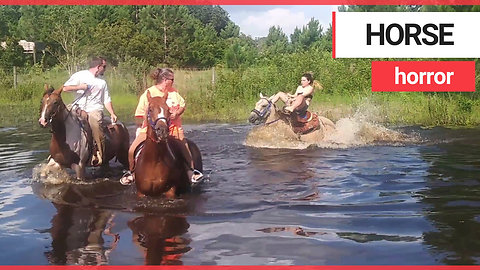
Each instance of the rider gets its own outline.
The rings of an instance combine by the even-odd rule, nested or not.
[[[90,62],[88,70],[84,70],[74,73],[64,85],[63,90],[66,92],[77,91],[75,101],[72,103],[88,113],[88,121],[92,131],[93,138],[97,145],[97,152],[92,159],[92,165],[98,166],[102,164],[105,151],[105,137],[103,129],[103,109],[106,108],[110,114],[112,123],[117,122],[117,117],[113,108],[106,81],[102,77],[107,66],[105,58],[99,57],[93,57]]]
[[[134,154],[137,147],[146,139],[147,124],[147,119],[145,119],[145,114],[148,108],[147,92],[149,92],[152,97],[160,96],[161,97],[167,95],[167,99],[166,102],[170,111],[170,118],[169,135],[183,142],[185,146],[182,150],[187,163],[187,167],[188,175],[192,182],[199,182],[204,175],[199,171],[194,169],[193,158],[186,139],[185,139],[181,121],[181,116],[185,109],[185,102],[176,89],[172,87],[174,80],[174,74],[172,70],[167,68],[158,68],[153,71],[151,76],[155,83],[155,84],[146,90],[140,97],[135,114],[136,120],[138,126],[135,139],[132,143],[129,149],[129,167],[130,171],[125,174],[120,180],[121,183],[125,185],[132,183],[134,179],[132,172],[134,171]]]
[[[288,93],[280,92],[271,97],[270,96],[270,101],[275,104],[280,98],[286,105],[285,111],[291,112],[295,111],[300,115],[304,115],[306,112],[310,103],[313,98],[314,86],[313,88],[314,81],[313,77],[311,73],[304,73],[301,78],[300,84],[293,95]]]

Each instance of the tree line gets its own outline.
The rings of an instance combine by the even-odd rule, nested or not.
[[[324,32],[318,20],[313,19],[301,29],[297,28],[290,38],[277,26],[271,27],[267,38],[254,39],[241,33],[239,26],[231,21],[227,12],[219,6],[178,6],[166,5],[144,6],[0,6],[0,41],[4,43],[4,49],[0,49],[0,66],[28,66],[32,64],[32,57],[22,53],[22,49],[18,44],[19,39],[40,43],[43,51],[39,52],[38,63],[43,69],[58,65],[70,72],[75,71],[90,55],[104,55],[115,65],[127,61],[150,66],[165,65],[182,68],[208,68],[220,64],[230,68],[238,68],[275,55],[305,50],[315,46],[324,49],[331,49],[331,36],[328,31]]]

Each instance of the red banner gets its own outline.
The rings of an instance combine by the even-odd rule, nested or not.
[[[377,92],[398,92],[402,91],[407,92],[475,92],[475,61],[395,61],[389,62],[373,61],[371,70],[372,74],[372,91]]]
[[[0,270],[70,270],[147,270],[476,270],[480,269],[480,266],[208,266],[204,265],[198,266],[175,266],[170,266],[0,266]]]

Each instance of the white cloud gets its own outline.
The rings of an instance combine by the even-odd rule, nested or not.
[[[296,27],[301,28],[307,24],[311,18],[317,19],[326,31],[331,23],[331,12],[336,11],[338,6],[314,5],[308,6],[304,5],[300,6],[293,6],[222,6],[229,14],[231,20],[240,26],[241,32],[254,38],[267,36],[269,28],[273,26],[279,26],[287,36],[291,35]]]
[[[243,32],[250,35],[254,38],[267,36],[269,29],[273,26],[279,26],[285,34],[289,35],[294,32],[295,27],[299,27],[299,25],[304,25],[308,23],[309,19],[305,16],[304,12],[292,12],[291,10],[282,8],[276,8],[263,12],[258,12],[248,16],[242,20],[238,23],[242,31]]]

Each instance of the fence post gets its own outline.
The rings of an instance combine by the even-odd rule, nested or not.
[[[14,89],[17,89],[17,79],[16,66],[13,66],[13,77]]]
[[[216,84],[215,83],[215,67],[212,67],[212,85]]]

